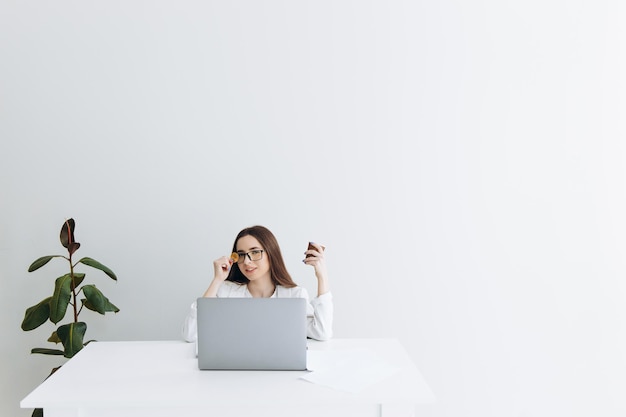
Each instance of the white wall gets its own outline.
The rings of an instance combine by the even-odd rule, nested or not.
[[[85,315],[89,337],[101,340],[176,339],[188,305],[209,284],[211,260],[228,252],[236,233],[245,226],[263,223],[276,233],[293,276],[313,292],[313,272],[300,263],[308,239],[325,243],[333,280],[337,337],[399,337],[440,401],[423,412],[433,416],[625,416],[626,334],[626,264],[625,127],[626,11],[619,1],[344,1],[28,1],[4,0],[0,5],[0,195],[1,415],[27,416],[31,410],[18,410],[19,401],[36,386],[59,359],[28,355],[31,347],[44,346],[52,325],[25,334],[19,327],[25,309],[51,293],[54,279],[64,271],[60,262],[29,275],[25,268],[40,255],[62,253],[56,236],[65,217],[75,217],[81,256],[91,256],[110,266],[120,276],[117,284],[95,271],[87,275],[122,311],[116,316]]]

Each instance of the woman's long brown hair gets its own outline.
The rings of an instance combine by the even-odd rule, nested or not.
[[[270,230],[262,226],[257,225],[243,229],[237,236],[233,245],[232,251],[236,252],[237,241],[244,236],[252,236],[258,240],[268,258],[270,266],[270,273],[272,281],[275,285],[280,285],[287,288],[298,286],[292,279],[286,268],[277,240]],[[239,269],[239,264],[234,263],[226,280],[243,284],[247,284],[249,281]]]

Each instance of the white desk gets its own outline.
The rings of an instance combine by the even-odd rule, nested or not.
[[[326,342],[309,341],[309,350],[341,350],[370,349],[400,370],[391,376],[356,393],[338,390],[299,379],[308,371],[198,371],[194,344],[173,341],[139,342],[95,342],[88,345],[64,366],[21,401],[21,408],[44,408],[45,417],[97,417],[122,416],[126,417],[203,416],[325,416],[384,416],[414,416],[415,405],[431,403],[435,400],[423,378],[399,342],[393,339],[337,339]]]

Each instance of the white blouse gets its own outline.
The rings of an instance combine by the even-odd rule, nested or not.
[[[308,291],[302,287],[287,288],[282,286],[277,286],[271,298],[305,298],[307,301],[307,337],[318,340],[329,340],[332,336],[333,308],[332,294],[328,292],[312,299],[309,303]],[[217,297],[222,298],[251,298],[252,296],[248,290],[247,285],[228,281],[224,281],[218,290]],[[194,301],[186,318],[183,325],[182,334],[185,341],[192,342],[197,341],[197,309],[196,302]]]

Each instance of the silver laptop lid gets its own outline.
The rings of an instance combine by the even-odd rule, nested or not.
[[[200,369],[245,370],[306,370],[306,300],[302,298],[202,298],[197,299],[198,353],[198,365]]]

